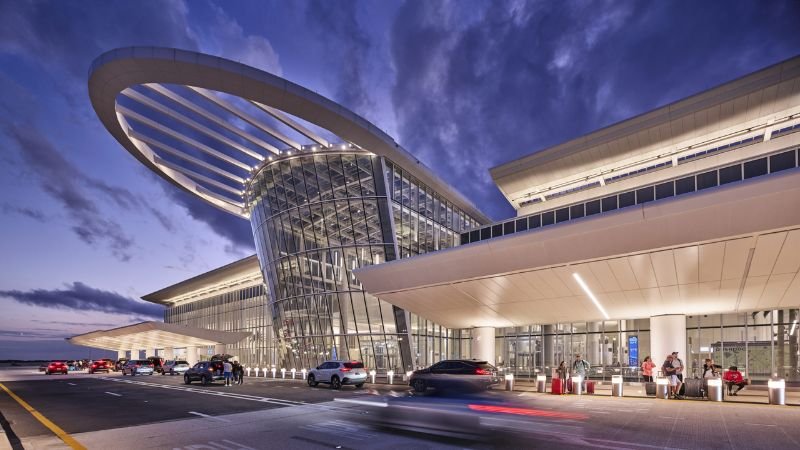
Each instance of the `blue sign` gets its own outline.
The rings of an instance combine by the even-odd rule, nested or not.
[[[629,358],[629,366],[634,367],[638,367],[638,336],[629,336],[628,340]]]

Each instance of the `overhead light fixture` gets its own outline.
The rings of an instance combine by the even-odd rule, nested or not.
[[[798,323],[798,319],[795,319],[792,324],[791,329],[789,334],[791,337],[794,333]]]
[[[597,308],[602,314],[606,320],[611,319],[601,304],[582,279],[578,273],[573,273],[573,277],[583,290],[586,294],[592,301]]]

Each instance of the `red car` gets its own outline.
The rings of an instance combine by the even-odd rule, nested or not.
[[[58,361],[53,361],[55,362],[50,362],[45,370],[45,374],[48,375],[55,373],[60,373],[66,375],[68,374],[68,368],[66,364]]]
[[[109,364],[109,360],[98,360],[93,362],[88,368],[88,373],[91,374],[98,372],[103,372],[110,373],[111,368]]]

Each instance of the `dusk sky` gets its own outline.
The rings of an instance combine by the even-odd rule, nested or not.
[[[800,2],[796,1],[436,1],[227,1],[70,1],[38,2],[0,1],[0,353],[0,359],[97,357],[100,352],[68,345],[62,338],[84,332],[162,318],[161,307],[138,300],[143,295],[254,253],[249,223],[204,204],[152,174],[109,135],[92,110],[87,90],[87,75],[92,59],[113,48],[146,45],[196,50],[234,60],[277,74],[335,100],[379,126],[496,220],[514,213],[490,179],[489,168],[647,111],[800,54]]]

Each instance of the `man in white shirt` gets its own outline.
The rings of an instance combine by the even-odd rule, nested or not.
[[[232,370],[232,364],[230,363],[226,360],[223,365],[223,373],[225,384],[225,386],[231,386]]]

